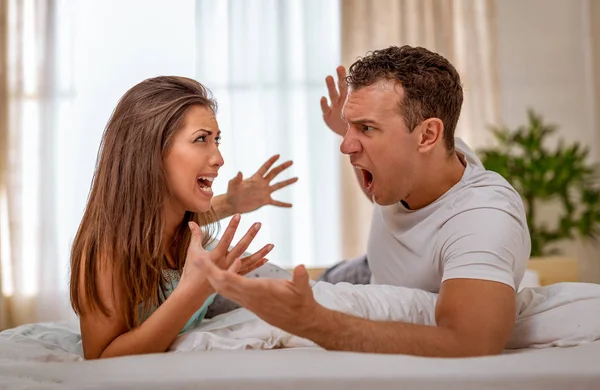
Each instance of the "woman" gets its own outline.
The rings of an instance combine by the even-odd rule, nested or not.
[[[180,77],[157,77],[143,81],[126,92],[119,102],[108,123],[102,139],[98,161],[87,206],[72,247],[71,260],[71,303],[80,320],[84,357],[90,359],[166,351],[180,333],[202,320],[215,294],[197,262],[209,260],[222,269],[239,269],[239,274],[245,274],[263,265],[273,245],[267,245],[252,255],[236,261],[249,246],[261,227],[255,223],[235,246],[230,246],[240,219],[239,213],[234,215],[221,240],[210,250],[206,250],[214,240],[214,222],[234,212],[247,212],[269,203],[285,207],[292,206],[271,199],[270,193],[294,182],[296,178],[271,186],[269,182],[292,163],[284,164],[266,173],[278,157],[273,157],[250,179],[243,181],[240,174],[230,182],[227,194],[218,198],[215,208],[211,207],[213,195],[212,184],[224,162],[218,148],[221,137],[215,115],[216,103],[201,84],[191,79]]]

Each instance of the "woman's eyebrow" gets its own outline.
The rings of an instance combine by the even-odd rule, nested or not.
[[[209,130],[201,128],[196,130],[195,130],[193,134],[195,135],[196,134],[203,131],[204,132],[208,133],[209,136],[212,135],[213,132]],[[220,134],[220,131],[219,132]]]

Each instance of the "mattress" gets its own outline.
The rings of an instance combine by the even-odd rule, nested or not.
[[[569,348],[553,348],[511,351],[498,356],[454,359],[426,358],[408,356],[325,351],[319,348],[302,348],[270,350],[218,351],[156,354],[79,362],[55,362],[5,361],[0,364],[0,389],[24,388],[35,389],[186,389],[241,390],[296,389],[305,388],[339,390],[368,389],[420,389],[424,390],[505,389],[551,390],[569,388],[583,390],[600,389],[600,341]]]
[[[326,351],[312,343],[303,343],[259,320],[245,309],[238,309],[206,321],[180,336],[169,353],[88,361],[82,360],[81,339],[77,324],[59,323],[30,324],[0,332],[0,389],[24,388],[37,389],[233,389],[238,390],[299,389],[304,388],[341,390],[364,389],[518,389],[600,389],[600,285],[563,283],[544,287],[523,290],[517,297],[518,314],[509,349],[499,356],[456,359],[428,358],[409,356]],[[376,320],[392,320],[418,323],[423,319],[410,317],[411,313],[433,313],[434,304],[431,299],[413,299],[422,292],[390,286],[358,286],[343,284],[324,284],[316,284],[313,290],[325,306]],[[271,349],[283,345],[297,348]]]

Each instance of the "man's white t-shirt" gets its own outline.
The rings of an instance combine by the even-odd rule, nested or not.
[[[409,210],[400,203],[389,206],[374,205],[367,254],[373,284],[395,285],[437,292],[445,280],[458,278],[483,279],[507,284],[517,291],[524,274],[531,247],[525,211],[521,197],[511,185],[499,174],[486,170],[474,152],[461,139],[456,138],[455,149],[465,156],[466,166],[462,179],[441,197],[426,207],[416,210]]]

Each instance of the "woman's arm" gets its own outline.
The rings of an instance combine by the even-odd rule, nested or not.
[[[230,217],[236,213],[236,211],[233,206],[228,200],[227,193],[221,195],[215,196],[212,201],[212,206],[219,220]]]
[[[198,286],[197,291],[177,287],[167,299],[139,326],[131,330],[127,328],[126,324],[118,309],[122,305],[118,300],[119,294],[113,294],[113,287],[119,288],[112,277],[112,270],[104,266],[98,277],[99,295],[108,312],[106,316],[100,309],[90,310],[85,310],[80,319],[84,355],[85,359],[92,359],[151,353],[165,352],[174,341],[187,322],[202,305],[212,292],[209,286]]]
[[[91,359],[160,352],[166,352],[194,313],[199,310],[214,290],[207,279],[199,264],[203,261],[211,262],[221,269],[228,269],[246,250],[256,236],[260,228],[260,224],[254,224],[233,248],[229,249],[240,220],[240,215],[234,215],[217,246],[209,252],[202,247],[202,232],[198,225],[192,222],[189,223],[192,234],[182,275],[177,286],[164,302],[138,327],[129,330],[122,314],[123,303],[120,292],[124,287],[118,278],[114,278],[112,263],[101,260],[97,272],[97,289],[100,300],[106,308],[107,313],[86,303],[84,298],[80,318],[80,323],[84,355],[85,359]],[[239,261],[241,265],[239,273],[243,275],[263,265],[266,261],[265,256],[273,249],[273,245],[269,244],[253,254]],[[85,272],[83,268],[78,282],[85,286]]]
[[[107,357],[149,353],[163,352],[167,351],[185,325],[198,308],[192,306],[188,303],[198,299],[198,297],[189,294],[185,291],[178,291],[176,288],[163,304],[138,327],[117,337],[105,348],[100,357]],[[202,295],[201,300],[205,301],[211,295],[208,293]]]

